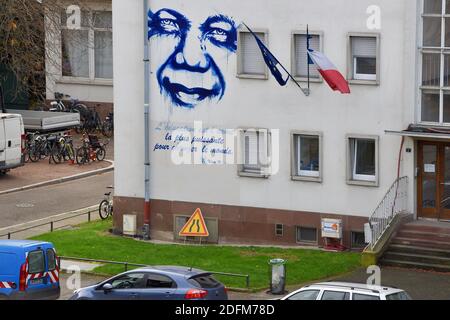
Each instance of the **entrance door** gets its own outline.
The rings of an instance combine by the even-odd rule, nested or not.
[[[418,199],[418,217],[445,220],[450,220],[450,143],[436,142],[430,142],[420,141],[418,144],[418,174],[417,185]]]

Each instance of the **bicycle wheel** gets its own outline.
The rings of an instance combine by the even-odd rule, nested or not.
[[[104,220],[108,218],[109,214],[109,202],[106,200],[104,200],[100,203],[99,208],[99,215],[102,220]]]
[[[78,165],[82,165],[88,162],[89,160],[89,153],[87,149],[83,147],[76,149],[76,161]]]
[[[63,158],[62,152],[61,152],[60,148],[55,145],[52,149],[50,159],[56,164],[60,164],[62,162]]]
[[[28,158],[29,158],[31,162],[37,162],[41,159],[40,154],[36,147],[37,146],[34,146],[30,148],[28,152]]]
[[[101,147],[96,150],[96,158],[98,161],[102,161],[104,160],[106,155],[106,151],[104,147]]]
[[[73,145],[71,143],[67,143],[64,148],[64,159],[65,161],[74,160],[75,156],[75,151],[74,153]]]

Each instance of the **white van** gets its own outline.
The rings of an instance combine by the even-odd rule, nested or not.
[[[12,114],[0,113],[0,174],[4,174],[11,169],[25,165],[24,164],[24,156],[23,156],[25,144],[24,126],[22,116],[17,114]]]

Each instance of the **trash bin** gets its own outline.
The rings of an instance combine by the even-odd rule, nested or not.
[[[281,295],[285,293],[286,265],[286,261],[282,259],[273,259],[269,261],[270,271],[270,293],[272,294]]]

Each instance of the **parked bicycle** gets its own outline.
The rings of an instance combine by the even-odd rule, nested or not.
[[[82,103],[77,99],[73,98],[69,95],[59,92],[55,92],[55,101],[51,102],[51,106],[50,111],[55,112],[63,112],[80,113],[80,126],[83,126],[84,120],[90,116],[90,112],[87,106]],[[68,105],[65,104],[63,98],[70,99]]]
[[[51,151],[51,161],[52,159],[55,164],[58,164],[64,161],[67,161],[74,160],[75,156],[75,152],[73,146],[72,137],[69,135],[65,135],[58,138],[57,143],[54,144]]]
[[[105,137],[112,137],[114,132],[114,115],[111,111],[106,118],[102,125],[102,132]]]
[[[83,121],[80,121],[81,125],[76,129],[77,133],[82,133],[86,132],[92,134],[98,132],[103,132],[103,124],[99,115],[97,111],[93,109],[88,109],[87,114],[83,117]]]
[[[100,202],[99,207],[99,215],[102,220],[104,220],[113,215],[113,200],[111,196],[112,192],[108,192],[104,194],[105,198]],[[113,187],[109,185],[108,189],[113,189]]]
[[[31,162],[37,162],[51,155],[52,149],[57,139],[56,135],[36,135],[32,141],[29,145],[28,156]],[[51,159],[48,160],[51,162]]]
[[[76,150],[76,160],[77,164],[82,165],[96,160],[99,161],[103,161],[106,155],[106,151],[105,147],[108,143],[104,144],[100,143],[97,136],[89,134],[90,135],[83,134],[81,141],[83,145]]]

